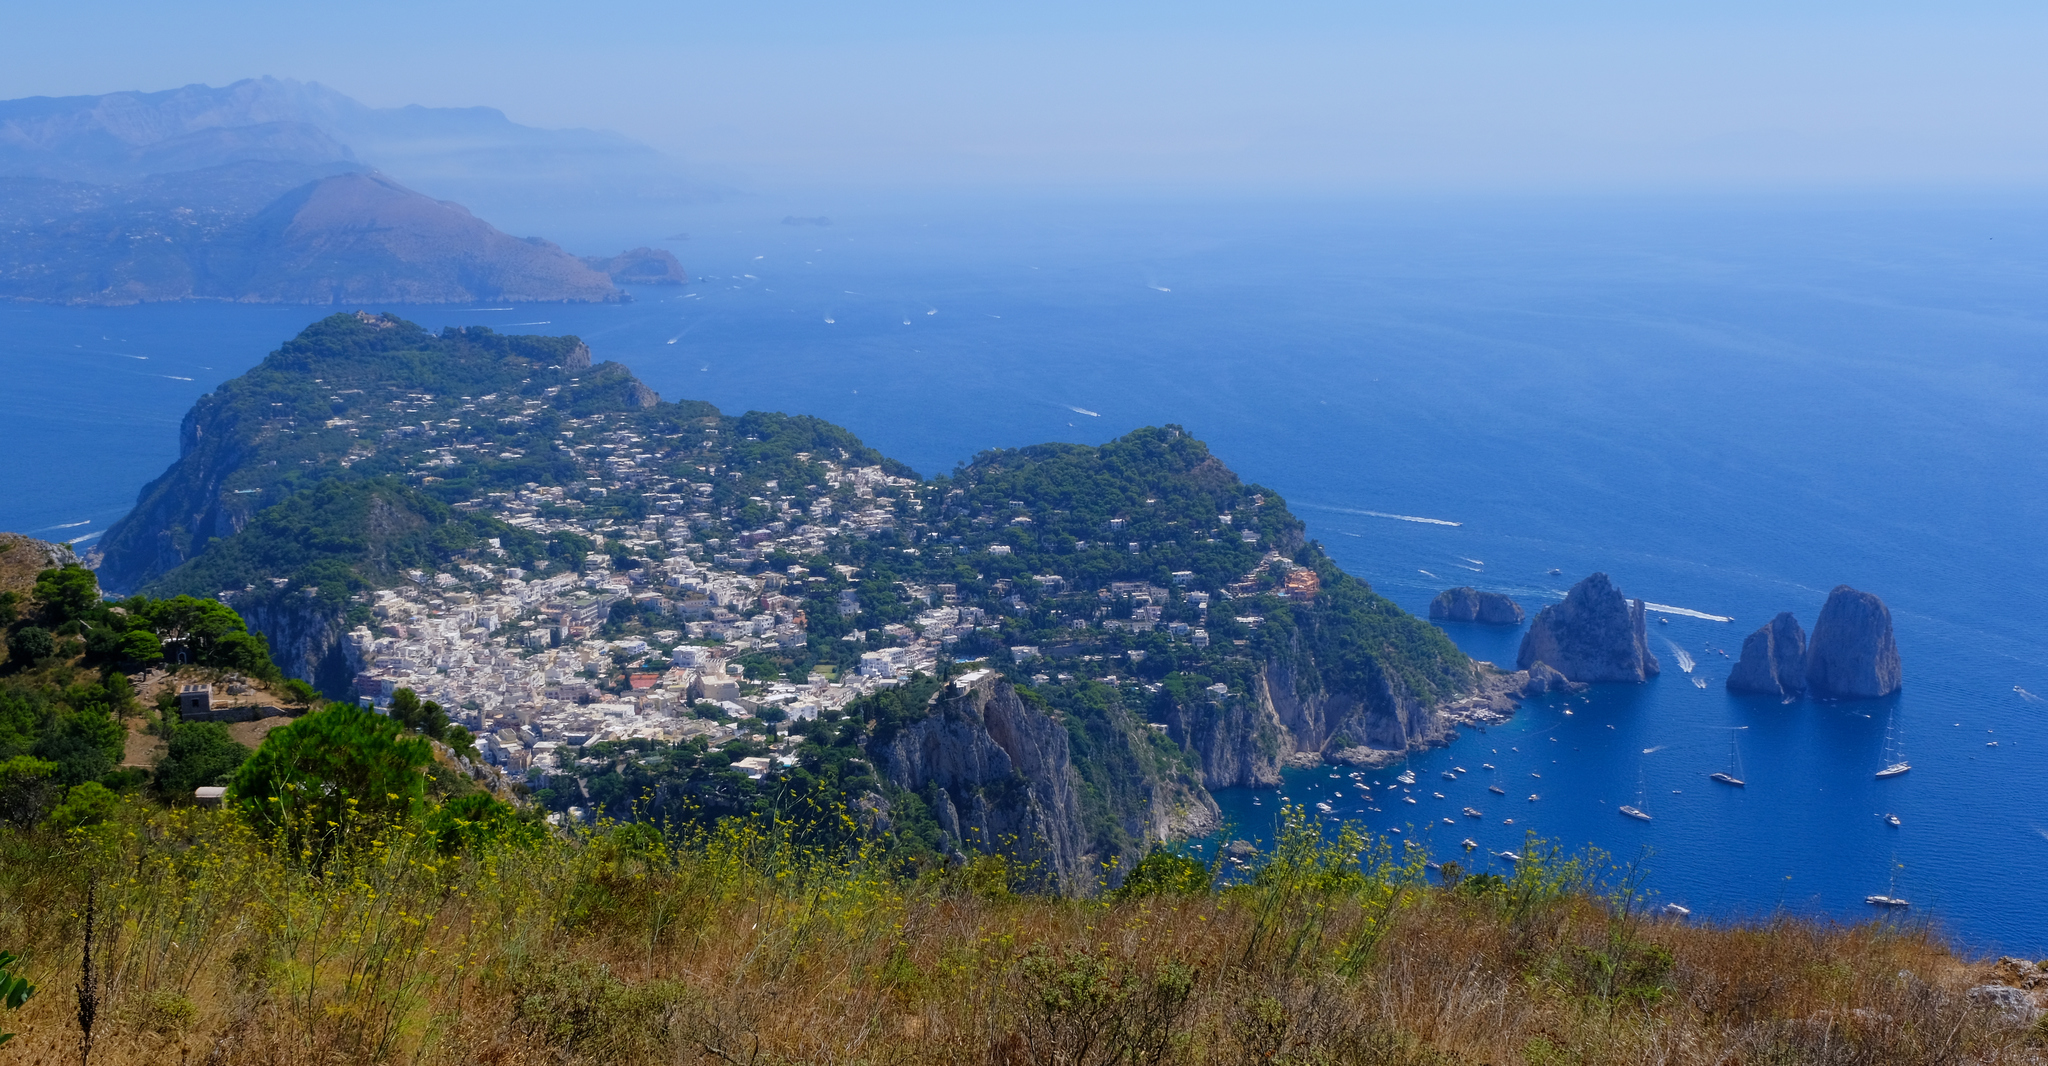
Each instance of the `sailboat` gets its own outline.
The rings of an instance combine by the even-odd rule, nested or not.
[[[1727,771],[1713,773],[1709,775],[1711,780],[1735,787],[1745,787],[1745,782],[1741,776],[1741,769],[1736,741],[1736,733],[1748,727],[1733,727],[1730,731],[1730,765]]]
[[[1636,805],[1624,805],[1619,808],[1619,813],[1625,816],[1646,822],[1652,820],[1651,815],[1641,808],[1646,805],[1646,788],[1643,777],[1639,771],[1639,787]]]
[[[1910,763],[1904,758],[1901,744],[1898,740],[1895,725],[1895,715],[1888,715],[1885,745],[1882,757],[1886,764],[1883,769],[1876,772],[1875,777],[1881,779],[1902,775],[1911,769]]]
[[[1895,862],[1893,866],[1891,881],[1886,893],[1867,896],[1866,903],[1870,905],[1891,908],[1903,908],[1910,907],[1910,902],[1904,898],[1897,895],[1896,884],[1896,871],[1899,865]]]

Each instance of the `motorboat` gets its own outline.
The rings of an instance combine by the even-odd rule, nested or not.
[[[1896,828],[1902,825],[1901,819],[1894,813],[1887,813],[1884,817],[1885,822],[1892,827]]]
[[[1478,819],[1483,817],[1483,813],[1476,809],[1468,806],[1463,809],[1463,814],[1467,817]]]
[[[1667,903],[1662,909],[1665,914],[1677,917],[1689,917],[1691,913],[1690,909],[1676,903]]]
[[[1461,847],[1468,852],[1477,849],[1478,845],[1477,842],[1470,838],[1467,838],[1461,842]]]
[[[1630,805],[1624,805],[1619,808],[1619,812],[1623,815],[1637,820],[1648,821],[1652,820],[1650,815],[1634,806]]]
[[[1498,795],[1506,795],[1506,790],[1499,786],[1495,785],[1493,786],[1489,786],[1488,791]]]

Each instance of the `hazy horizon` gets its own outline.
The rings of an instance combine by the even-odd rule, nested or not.
[[[1904,4],[1719,5],[1714,11],[1644,12],[1601,2],[1556,3],[1538,12],[1493,2],[1408,12],[1389,5],[1296,4],[1273,10],[1143,4],[1106,10],[1062,3],[1021,12],[964,11],[916,2],[857,12],[808,3],[744,10],[623,4],[596,18],[537,6],[356,7],[347,20],[317,22],[242,0],[211,0],[170,10],[120,0],[83,7],[25,10],[0,53],[0,98],[148,91],[267,75],[322,84],[372,106],[489,106],[530,127],[610,129],[674,155],[701,173],[763,187],[930,188],[1155,186],[1230,193],[1631,192],[1927,187],[2036,188],[2048,178],[2048,117],[2038,107],[2048,75],[2035,60],[2048,14],[2005,3],[1954,4],[1937,16]]]

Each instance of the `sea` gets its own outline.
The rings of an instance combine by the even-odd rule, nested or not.
[[[585,242],[629,240],[674,250],[694,279],[611,306],[381,307],[426,325],[577,335],[669,397],[823,416],[930,475],[986,450],[1050,440],[1097,443],[1146,424],[1184,425],[1243,477],[1278,490],[1338,562],[1413,613],[1456,584],[1509,593],[1532,615],[1594,570],[1651,604],[1650,642],[1664,669],[1653,681],[1528,702],[1512,720],[1354,781],[1347,770],[1292,771],[1280,787],[1219,795],[1235,833],[1263,841],[1287,801],[1493,873],[1536,839],[1642,868],[1654,904],[1679,903],[1698,919],[1761,920],[1778,913],[1933,924],[1967,951],[2048,954],[2048,205],[2024,194],[1920,193],[1693,197],[1302,199],[1016,193],[908,198],[816,193],[743,196]],[[178,421],[199,396],[249,367],[326,309],[177,303],[123,308],[0,307],[0,527],[89,545],[176,456]],[[1745,635],[1784,610],[1811,629],[1829,589],[1845,582],[1889,604],[1904,665],[1904,692],[1884,701],[1828,703],[1731,696],[1723,686]],[[1521,630],[1451,625],[1449,634],[1472,656],[1511,666]],[[1880,781],[1889,736],[1914,769]],[[1867,906],[1877,892],[1910,899],[1905,912]],[[1707,778],[1739,764],[1740,789]]]

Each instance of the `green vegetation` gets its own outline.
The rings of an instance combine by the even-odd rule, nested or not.
[[[1078,900],[1016,894],[997,860],[894,876],[859,830],[825,840],[800,823],[750,816],[666,834],[644,825],[603,825],[571,834],[545,832],[474,793],[388,823],[354,822],[326,855],[310,859],[238,809],[165,809],[128,797],[100,829],[0,830],[0,937],[33,960],[1,959],[22,1061],[67,1061],[79,1045],[69,1006],[26,985],[74,979],[79,920],[87,892],[122,922],[94,948],[102,995],[92,1051],[97,1063],[161,1062],[168,1046],[205,1046],[219,1062],[755,1062],[1208,1064],[1705,1063],[2028,1062],[2042,1039],[2033,1027],[1970,1003],[1988,968],[1949,950],[1925,928],[1877,922],[1847,928],[1786,917],[1734,927],[1647,918],[1629,873],[1531,841],[1508,878],[1430,877],[1417,850],[1319,826],[1291,807],[1273,848],[1245,878],[1213,884],[1200,864],[1154,856],[1115,898]]]
[[[36,987],[16,972],[22,960],[12,953],[0,951],[0,1011],[19,1011],[35,993]],[[14,1039],[16,1034],[9,1032],[0,1032],[0,1047]]]

